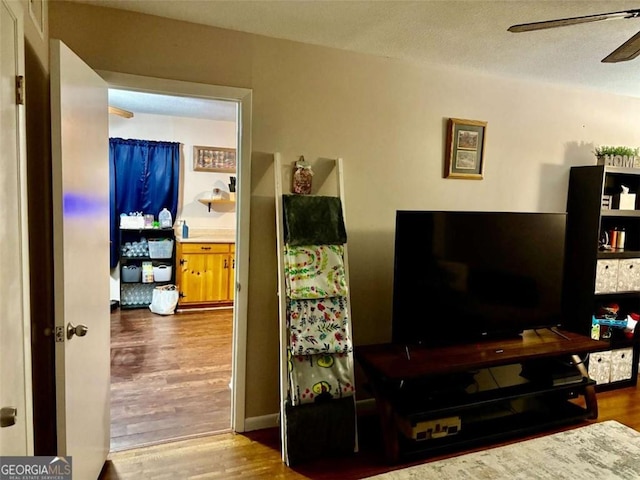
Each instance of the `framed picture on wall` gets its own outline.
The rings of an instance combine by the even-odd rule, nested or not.
[[[445,167],[444,178],[450,178],[473,179],[483,179],[484,155],[487,122],[480,121],[450,118],[447,125],[447,136],[445,158]]]
[[[199,146],[194,146],[193,157],[194,167],[194,171],[211,172],[227,172],[232,173],[236,172],[236,149],[234,148]]]

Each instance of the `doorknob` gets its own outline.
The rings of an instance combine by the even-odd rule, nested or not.
[[[16,423],[17,411],[16,407],[2,407],[0,410],[0,428],[8,427],[13,425]]]
[[[88,327],[87,326],[82,324],[77,324],[79,325],[75,326],[71,323],[68,323],[67,328],[67,339],[71,340],[70,339],[75,335],[79,336],[77,337],[82,337],[86,335],[88,331]]]

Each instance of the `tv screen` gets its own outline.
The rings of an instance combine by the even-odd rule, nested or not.
[[[566,213],[453,212],[437,211],[397,211],[396,218],[392,333],[393,341],[397,343],[434,345],[447,344],[499,335],[517,335],[526,329],[559,326],[562,322],[562,292],[564,260]]]

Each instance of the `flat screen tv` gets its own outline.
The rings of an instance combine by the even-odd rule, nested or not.
[[[434,345],[448,344],[496,336],[515,336],[527,329],[557,326],[562,325],[562,296],[565,244],[566,213],[455,212],[451,211],[396,211],[392,338],[395,343]]]

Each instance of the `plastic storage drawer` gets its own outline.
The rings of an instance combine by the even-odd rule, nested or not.
[[[142,270],[140,266],[131,265],[129,266],[123,266],[121,272],[121,281],[125,283],[136,283],[141,281]]]

